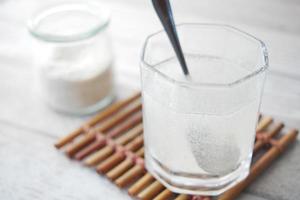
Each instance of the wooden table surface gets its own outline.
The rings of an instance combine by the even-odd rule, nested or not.
[[[45,105],[38,96],[34,88],[33,79],[32,49],[30,37],[26,29],[26,20],[33,10],[42,5],[42,1],[32,0],[0,0],[0,7],[0,176],[0,200],[31,199],[57,200],[94,199],[130,199],[125,192],[121,191],[104,178],[98,175],[93,171],[65,158],[62,154],[54,149],[53,144],[58,138],[66,134],[77,127],[90,116],[80,117],[58,114]],[[267,45],[270,57],[270,72],[268,76],[262,106],[263,113],[274,116],[276,119],[285,121],[288,127],[300,128],[300,2],[296,0],[229,0],[225,1],[213,0],[172,0],[177,22],[203,22],[226,23],[240,28],[262,39]],[[140,53],[143,41],[147,35],[161,28],[152,8],[150,0],[103,0],[102,3],[108,5],[112,10],[111,33],[113,40],[115,56],[115,71],[118,96],[126,96],[139,88],[139,65]],[[295,200],[300,198],[300,146],[298,142],[290,149],[285,156],[276,161],[275,165],[269,168],[264,175],[240,196],[239,200]]]

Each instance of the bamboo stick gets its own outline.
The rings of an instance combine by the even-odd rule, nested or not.
[[[120,152],[116,152],[116,153],[108,158],[97,166],[96,170],[100,173],[105,173],[110,169],[111,169],[121,162],[121,161],[125,159],[125,154]],[[126,145],[125,144],[125,149],[129,150],[130,151],[135,151],[135,150],[143,145],[143,139],[142,135],[139,135],[139,136]]]
[[[125,160],[111,170],[106,174],[109,179],[114,180],[120,176],[134,165],[134,164],[131,159],[125,159]]]
[[[140,165],[136,165],[133,167],[118,178],[116,179],[115,184],[121,188],[126,186],[128,185],[137,178],[142,175],[145,171],[144,167]]]
[[[144,167],[140,165],[136,165],[134,166],[118,178],[115,182],[119,187],[124,187],[131,183],[133,183],[131,182],[137,178],[137,177],[141,176],[144,172]],[[138,151],[137,150],[136,155],[140,157],[141,157],[141,153],[143,156],[144,152],[144,147],[143,147]]]
[[[126,155],[124,153],[120,153],[118,152],[109,157],[101,163],[96,167],[96,171],[99,173],[104,173],[108,172],[108,171],[116,166],[126,158]]]
[[[257,126],[256,129],[257,132],[260,132],[267,128],[273,121],[274,120],[270,117],[262,117]]]
[[[272,138],[278,134],[279,134],[279,133],[282,129],[284,126],[284,124],[282,123],[280,123],[276,125],[270,132],[266,133],[266,137],[270,139],[271,138]],[[262,146],[266,145],[265,144],[265,141],[259,140],[258,139],[255,143],[253,151],[253,153],[255,153],[262,148]]]
[[[114,147],[109,145],[104,148],[103,148],[96,152],[86,159],[84,163],[88,166],[92,166],[102,161],[107,158],[107,156],[111,155],[113,153],[114,149]],[[142,130],[142,126],[140,123],[139,125],[128,131],[125,135],[130,135],[128,136],[136,135],[140,134]],[[124,140],[121,142],[126,142],[126,140]],[[136,143],[135,145],[137,145]]]
[[[118,136],[125,131],[133,127],[142,120],[142,113],[140,112],[138,112],[133,115],[120,124],[116,126],[117,127],[109,131],[106,135],[109,137],[114,137]],[[105,142],[105,140],[103,139],[98,139],[88,146],[82,149],[75,155],[75,159],[80,160],[92,153],[100,149],[104,146]],[[140,127],[141,126],[138,126],[138,130]],[[136,130],[135,128],[132,129]]]
[[[166,200],[173,196],[173,194],[170,190],[166,189],[164,190],[158,195],[153,199],[155,200]]]
[[[69,145],[65,152],[69,157],[71,157],[77,152],[81,149],[88,145],[89,144],[95,139],[96,134],[95,132],[91,132],[85,136],[80,140],[76,143],[71,145],[70,147]]]
[[[98,151],[94,153],[90,156],[84,161],[84,164],[88,166],[93,166],[102,161],[112,154],[114,151],[114,147],[113,147],[109,145],[106,146]]]
[[[177,196],[175,200],[189,200],[190,198],[190,196],[185,194],[181,194]]]
[[[138,156],[143,158],[144,156],[144,147],[143,147],[139,149],[135,154]]]
[[[89,135],[88,137],[86,136],[82,138],[76,143],[72,145],[66,150],[66,154],[70,156],[71,157],[76,153],[82,148],[84,147],[93,140],[94,140],[97,133],[98,132],[99,132],[103,133],[107,131],[117,124],[122,121],[129,116],[134,113],[141,109],[141,104],[140,99],[137,99],[131,104],[120,111],[112,117],[103,122],[101,126],[96,128],[93,132],[87,135]],[[88,143],[87,141],[88,139]]]
[[[100,126],[96,128],[97,131],[102,132],[106,132],[111,129],[117,124],[121,122],[128,117],[134,113],[140,110],[142,106],[141,103],[141,99],[136,99],[130,104],[126,107],[122,109],[110,118],[102,122]]]
[[[140,97],[140,92],[136,93],[127,99],[117,102],[113,104],[98,114],[89,121],[82,127],[81,127],[64,137],[58,141],[55,145],[56,148],[60,148],[70,142],[78,136],[84,132],[84,126],[94,126],[97,123],[103,120],[116,112],[120,109],[127,105],[136,99]]]
[[[131,142],[126,145],[125,144],[125,149],[131,151],[135,151],[141,147],[142,147],[143,143],[143,135],[140,135],[138,136]]]
[[[143,129],[143,125],[141,123],[137,125],[132,129],[119,137],[115,139],[115,141],[117,144],[121,144],[122,145],[127,143],[141,133],[142,133]]]
[[[138,111],[126,119],[118,125],[111,129],[107,134],[109,137],[113,138],[117,137],[121,134],[129,130],[133,127],[142,122],[142,111]]]
[[[149,173],[146,173],[145,175],[129,188],[128,192],[131,196],[135,196],[136,195],[140,192],[147,186],[153,182],[155,180],[153,176]]]
[[[109,179],[114,180],[119,177],[127,171],[132,167],[134,166],[134,162],[133,161],[131,158],[127,158],[111,170],[106,174]],[[137,151],[135,153],[135,155],[138,156],[140,156],[136,153],[140,152],[142,153],[144,152],[140,150],[144,148],[142,147]]]
[[[100,149],[105,146],[106,142],[104,139],[96,139],[95,141],[84,148],[82,148],[79,152],[75,154],[74,158],[78,160],[82,160],[83,158],[96,151]]]
[[[135,100],[139,98],[140,98],[141,94],[140,92],[137,92],[135,93],[131,96],[130,97],[125,99],[118,102],[115,102],[119,104],[118,106],[114,106],[117,107],[115,110],[116,111],[121,108],[129,104]],[[114,112],[109,114],[110,113],[106,113],[104,112],[108,109],[105,109],[105,110],[101,112],[87,122],[88,125],[92,126],[96,124],[102,119],[111,115],[115,113]],[[111,108],[110,109],[111,111]]]
[[[273,161],[286,149],[289,144],[296,140],[296,139],[298,132],[297,130],[291,130],[289,133],[283,136],[278,140],[277,145],[272,146],[258,161],[254,163],[250,171],[250,173],[248,177],[243,181],[238,184],[224,193],[217,199],[219,200],[231,200],[235,198],[251,183],[270,165],[272,161]]]
[[[157,181],[154,181],[150,186],[146,187],[143,191],[139,193],[137,197],[142,200],[148,200],[152,199],[160,192],[166,188],[163,185]]]

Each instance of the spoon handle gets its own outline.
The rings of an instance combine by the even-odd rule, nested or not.
[[[170,40],[177,57],[179,61],[183,71],[185,75],[188,75],[189,73],[184,56],[181,47],[178,37],[175,24],[174,21],[172,11],[169,0],[152,0],[153,5],[157,14],[158,15],[163,26]]]

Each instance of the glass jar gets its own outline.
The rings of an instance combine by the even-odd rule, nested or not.
[[[94,3],[69,3],[56,5],[43,9],[38,12],[29,20],[28,27],[29,31],[35,40],[33,44],[34,48],[34,62],[37,70],[37,85],[42,96],[50,106],[59,111],[76,114],[85,114],[90,113],[102,108],[110,103],[113,99],[113,78],[112,69],[113,59],[110,40],[107,32],[107,28],[109,23],[109,11],[101,5]]]

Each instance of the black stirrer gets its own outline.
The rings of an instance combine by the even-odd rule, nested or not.
[[[173,47],[174,50],[179,61],[184,74],[189,76],[189,73],[184,56],[181,47],[178,37],[175,24],[174,21],[172,11],[169,0],[152,0],[152,2],[156,11],[157,15],[158,15],[163,26]]]

